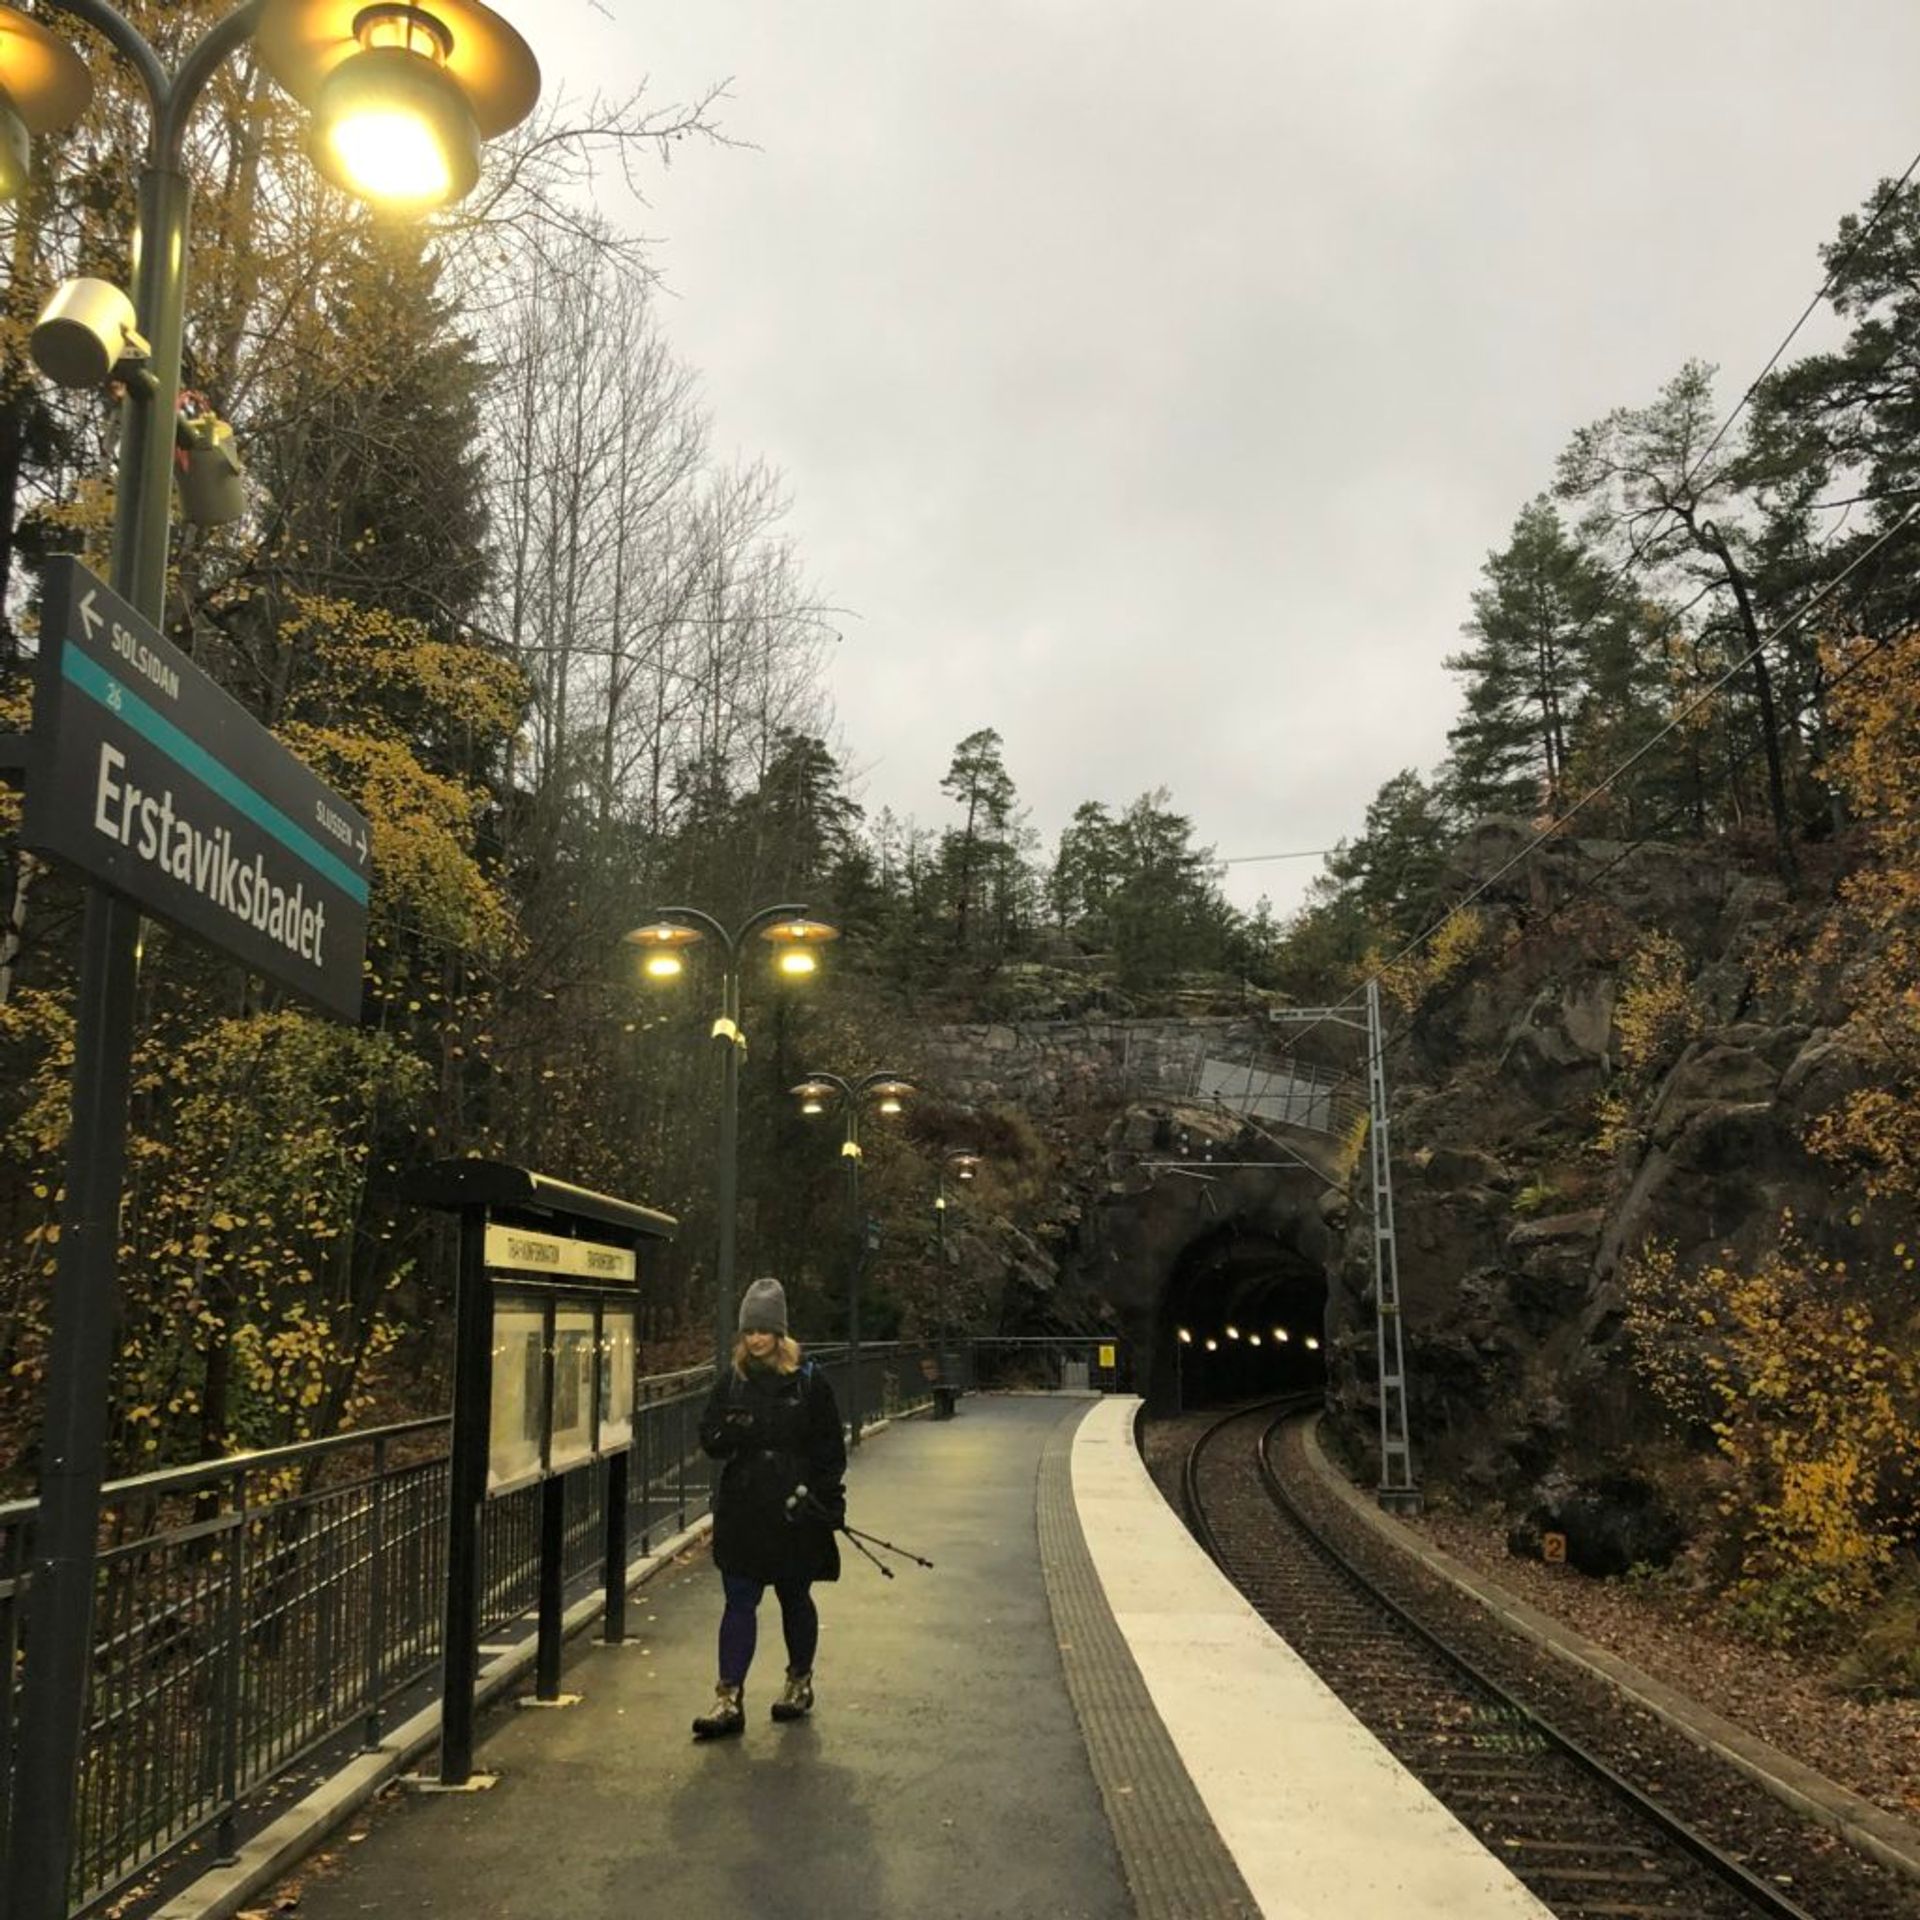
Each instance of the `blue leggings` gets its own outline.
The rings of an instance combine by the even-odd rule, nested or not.
[[[757,1610],[767,1583],[732,1574],[722,1574],[726,1602],[719,1629],[719,1680],[726,1685],[743,1685],[757,1645]],[[811,1672],[818,1640],[818,1617],[807,1580],[776,1583],[790,1672]]]

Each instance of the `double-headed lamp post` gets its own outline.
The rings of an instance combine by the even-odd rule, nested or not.
[[[948,1283],[947,1270],[946,1221],[949,1204],[945,1177],[950,1168],[958,1182],[969,1183],[977,1177],[983,1156],[971,1148],[953,1148],[944,1153],[938,1167],[936,1198],[934,1202],[936,1217],[938,1277],[937,1288],[939,1339],[938,1356],[941,1381],[950,1380],[948,1357],[950,1318],[946,1307]]]
[[[651,921],[627,933],[624,940],[640,950],[642,975],[655,983],[675,979],[683,972],[686,950],[711,939],[722,955],[720,1011],[710,1030],[721,1051],[721,1086],[716,1205],[718,1220],[713,1318],[714,1365],[723,1372],[731,1349],[737,1226],[739,1064],[747,1043],[740,1025],[742,960],[755,934],[774,949],[776,974],[787,980],[803,980],[818,971],[820,947],[838,937],[838,929],[809,917],[806,905],[786,903],[762,909],[732,931],[701,909],[678,907],[659,910]]]
[[[352,192],[415,213],[454,201],[475,183],[480,142],[519,123],[538,100],[539,68],[520,34],[478,0],[363,5],[357,0],[243,0],[191,44],[174,69],[108,0],[43,0],[43,6],[95,29],[138,79],[148,102],[148,142],[138,185],[132,297],[104,279],[70,279],[48,301],[28,343],[39,370],[62,385],[98,388],[117,380],[124,390],[110,585],[156,627],[164,623],[191,220],[185,141],[191,115],[222,62],[250,41],[268,74],[310,114],[311,153],[322,174]],[[9,1920],[60,1920],[67,1910],[66,1885],[91,1650],[94,1563],[105,1439],[137,966],[138,911],[126,898],[89,883],[81,946],[71,1130],[45,1409],[40,1493],[27,1604],[29,1675],[17,1749],[6,1887]],[[90,102],[93,82],[78,55],[39,21],[0,3],[0,199],[13,196],[27,181],[31,137],[73,125]]]
[[[896,1115],[916,1089],[913,1084],[892,1071],[876,1070],[853,1082],[834,1073],[810,1073],[791,1090],[805,1115],[822,1115],[838,1105],[844,1113],[845,1130],[840,1153],[845,1167],[850,1238],[847,1305],[849,1360],[846,1417],[851,1445],[859,1445],[861,1426],[859,1366],[861,1361],[860,1298],[867,1234],[861,1212],[860,1183],[862,1152],[859,1136],[862,1107],[870,1100],[881,1115]]]

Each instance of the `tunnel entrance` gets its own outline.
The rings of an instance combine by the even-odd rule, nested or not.
[[[1325,1378],[1324,1330],[1328,1285],[1324,1268],[1269,1229],[1228,1219],[1192,1241],[1180,1255],[1162,1293],[1157,1318],[1150,1412],[1166,1414],[1323,1386]]]

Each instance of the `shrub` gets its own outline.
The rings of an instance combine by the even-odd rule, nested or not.
[[[1878,1327],[1869,1291],[1843,1262],[1815,1256],[1798,1244],[1787,1215],[1781,1245],[1748,1271],[1720,1262],[1684,1269],[1670,1247],[1649,1246],[1624,1271],[1635,1366],[1670,1413],[1687,1424],[1706,1424],[1736,1477],[1719,1505],[1741,1547],[1735,1599],[1744,1624],[1769,1635],[1802,1635],[1822,1614],[1856,1614],[1873,1601],[1913,1527],[1913,1490],[1920,1477],[1920,1363]]]

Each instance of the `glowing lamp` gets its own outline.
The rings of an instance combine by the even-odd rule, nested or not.
[[[804,947],[794,947],[781,951],[776,962],[779,973],[791,977],[802,977],[812,975],[818,971],[818,959],[814,952]]]
[[[1273,1337],[1277,1343],[1286,1343],[1290,1336],[1286,1329],[1276,1326],[1273,1330]]]
[[[1211,1352],[1217,1351],[1218,1347],[1218,1340],[1212,1337],[1208,1337],[1204,1344],[1206,1351]]]
[[[808,1098],[801,1103],[800,1111],[804,1115],[821,1115],[825,1110],[824,1104],[819,1098]]]
[[[793,952],[815,950],[838,938],[838,929],[826,923],[804,917],[778,919],[762,929],[760,936],[780,953],[783,966],[787,955]]]
[[[1240,1337],[1239,1329],[1232,1324],[1228,1324],[1224,1330],[1227,1338],[1237,1341]]]
[[[1177,1338],[1183,1344],[1191,1344],[1193,1336],[1189,1329],[1182,1327],[1177,1330]]]
[[[647,955],[643,963],[643,970],[648,977],[661,980],[676,978],[684,972],[684,964],[679,954],[672,951],[657,951]]]
[[[1311,1351],[1319,1350],[1321,1343],[1317,1337],[1310,1335],[1305,1337],[1304,1342],[1305,1347]]]
[[[518,124],[531,111],[540,91],[538,63],[517,32],[478,0],[431,0],[431,5],[356,4],[356,0],[267,0],[256,35],[262,63],[281,86],[311,112],[310,141],[315,163],[326,178],[351,193],[400,212],[422,212],[460,200],[478,180],[480,144]]]
[[[1248,1339],[1250,1345],[1257,1347],[1262,1344],[1262,1337],[1258,1332],[1249,1334]]]
[[[78,119],[92,101],[93,83],[85,63],[63,40],[31,17],[10,6],[0,5],[0,202],[14,198],[30,177],[30,138],[62,130]]]

